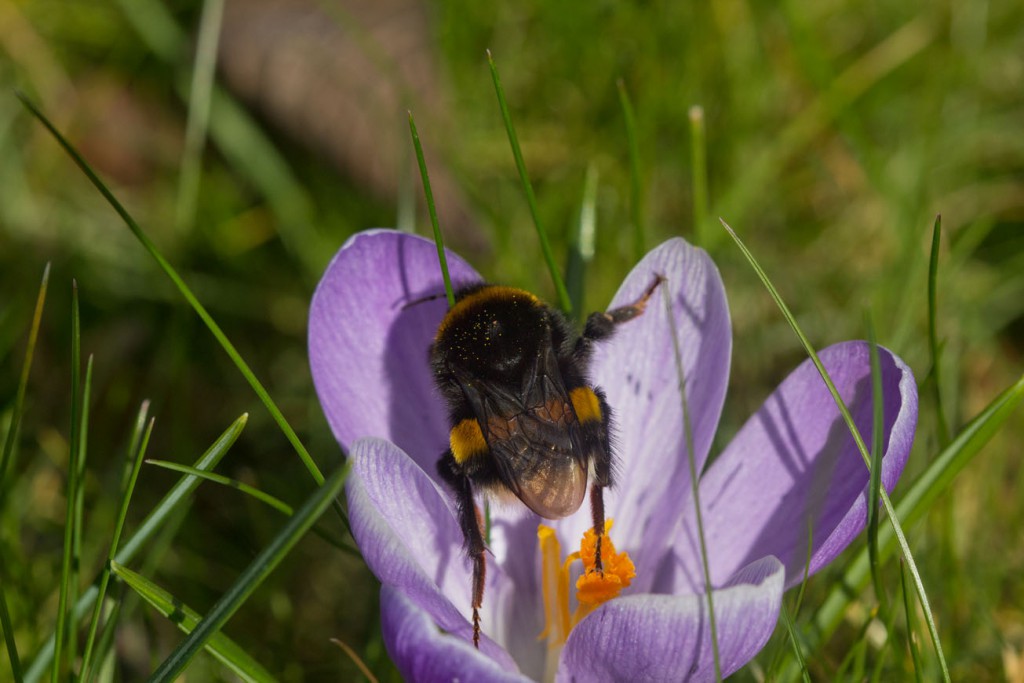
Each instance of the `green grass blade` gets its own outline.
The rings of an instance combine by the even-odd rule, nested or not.
[[[566,270],[566,283],[572,304],[571,317],[578,320],[585,314],[585,279],[586,271],[595,254],[596,214],[598,172],[595,165],[589,163],[586,174],[580,212],[576,233],[568,254]]]
[[[74,530],[74,514],[78,485],[78,467],[77,462],[80,444],[79,438],[81,403],[80,387],[81,383],[80,328],[80,319],[77,283],[72,281],[71,381],[71,436],[70,440],[66,494],[66,513],[64,521],[64,531],[59,590],[57,621],[55,632],[55,652],[51,669],[51,682],[56,683],[61,679],[65,644],[72,629],[70,625],[74,621],[69,614],[69,597],[72,575],[71,571]]]
[[[429,175],[421,143],[412,113],[409,111],[409,125],[419,169],[438,254],[439,261],[449,308],[455,305],[455,300],[449,272],[443,240],[436,211],[436,207],[429,179]]]
[[[950,485],[957,474],[963,469],[1009,418],[1024,398],[1024,374],[1015,383],[1002,392],[973,420],[961,431],[953,441],[935,460],[907,492],[896,509],[898,515],[909,523],[913,523],[928,509],[939,495]]]
[[[686,391],[686,380],[684,373],[677,326],[670,298],[668,283],[664,283],[661,288],[665,307],[669,320],[669,327],[672,337],[675,365],[678,381],[678,389],[681,399],[692,496],[695,508],[698,535],[700,543],[703,576],[708,610],[716,681],[722,681],[720,657],[717,633],[717,623],[713,600],[713,586],[711,581],[706,541],[703,528],[702,513],[699,495],[699,473],[696,468],[693,444],[692,426],[689,415]]]
[[[168,592],[141,575],[115,562],[111,566],[113,572],[149,604],[166,617],[186,634],[190,634],[202,620],[202,616],[175,598]],[[215,633],[204,646],[208,652],[245,681],[253,683],[268,683],[276,679],[243,649],[223,633]]]
[[[906,624],[907,626],[908,644],[914,668],[915,677],[916,683],[921,683],[922,679],[922,673],[920,657],[916,643],[914,641],[914,635],[916,631],[916,621],[910,599],[910,595],[907,588],[905,567],[901,559],[899,564]]]
[[[796,659],[800,670],[802,680],[806,683],[811,683],[811,681],[801,649],[800,643],[787,609],[784,604],[781,605],[780,615],[791,642],[793,655]]]
[[[813,533],[813,522],[808,518],[807,527],[807,542],[804,567],[800,587],[798,591],[796,600],[794,602],[794,618],[799,614],[809,577],[809,571],[812,558],[813,542],[814,538]]]
[[[880,611],[876,617],[885,617],[884,623],[885,635],[885,639],[877,649],[876,647],[874,668],[870,679],[871,683],[880,683],[883,669],[889,654],[893,649],[893,639],[894,626],[898,613],[896,609],[892,609],[883,615]],[[879,618],[875,619],[880,623],[883,621]]]
[[[3,510],[6,473],[9,465],[15,456],[17,443],[27,387],[47,292],[50,269],[48,262],[44,269],[31,324],[20,376],[9,426],[0,460],[0,510]]]
[[[208,131],[211,102],[224,0],[204,0],[200,22],[195,61],[188,103],[188,116],[182,153],[176,212],[176,223],[179,230],[187,233],[193,227],[201,180],[202,157]]]
[[[878,602],[884,611],[886,607],[886,598],[881,579],[877,545],[879,524],[882,458],[883,454],[884,408],[881,381],[881,368],[873,323],[868,315],[867,325],[870,356],[873,416],[872,427],[872,446],[868,498],[867,543],[871,568],[872,579]]]
[[[0,513],[5,509],[5,493],[7,489],[6,472],[16,456],[18,438],[29,378],[47,293],[50,270],[49,262],[44,269],[36,302],[29,329],[29,333],[14,403],[0,461]],[[3,570],[6,561],[0,557],[0,627],[3,631],[13,680],[19,683],[23,680],[22,667],[5,593],[6,577]]]
[[[18,96],[26,108],[42,123],[118,214],[127,226],[165,273],[214,336],[265,406],[298,455],[317,484],[322,484],[324,480],[322,473],[269,394],[219,326],[172,266],[157,249],[155,245],[83,158],[46,117],[26,96],[19,92]],[[347,519],[339,504],[336,509],[347,525]]]
[[[347,464],[338,468],[324,484],[314,492],[274,539],[247,568],[187,637],[156,670],[149,680],[153,682],[170,683],[182,672],[194,656],[223,626],[281,561],[304,534],[317,520],[340,492],[349,471]]]
[[[571,311],[571,300],[555,261],[546,231],[541,221],[532,185],[528,176],[520,147],[501,84],[497,68],[489,49],[487,57],[493,82],[507,134],[516,165],[538,236],[543,255],[552,278],[556,290],[560,308],[565,312]]]
[[[627,136],[630,166],[630,188],[629,203],[632,226],[633,260],[637,262],[646,254],[645,242],[645,234],[646,228],[643,213],[643,191],[640,167],[639,150],[634,110],[623,80],[619,78],[617,82],[620,104]]]
[[[88,449],[88,431],[94,358],[90,353],[87,363],[80,407],[81,411],[78,436],[77,477],[78,486],[76,487],[72,523],[72,559],[68,601],[72,605],[76,604],[79,597],[80,585],[80,569],[82,562],[82,541],[84,526],[84,491],[85,473]],[[78,657],[77,620],[72,622],[68,644],[68,660],[73,666]]]
[[[800,612],[808,583],[810,564],[813,553],[813,523],[809,517],[807,523],[808,531],[806,547],[805,562],[802,577],[794,604],[792,619],[796,619]],[[776,680],[775,672],[781,664],[782,649],[777,649],[771,660],[766,672],[766,680]],[[790,640],[795,647],[799,647],[799,642]],[[803,653],[797,653],[797,658],[802,661]]]
[[[931,367],[930,376],[935,405],[937,428],[940,448],[944,448],[950,443],[950,433],[942,401],[941,358],[936,328],[937,309],[936,296],[938,273],[938,263],[941,240],[941,215],[937,215],[934,224],[929,264],[928,283],[928,318],[929,350],[931,358]]]
[[[119,490],[124,491],[127,489],[128,483],[131,477],[142,440],[146,436],[148,420],[148,414],[150,406],[150,401],[146,399],[141,402],[139,411],[129,439],[129,443],[126,453],[125,464],[121,484]]]
[[[182,478],[145,518],[134,535],[125,543],[115,558],[119,563],[126,564],[132,560],[140,548],[157,530],[173,512],[175,508],[182,504],[198,486],[201,480],[197,477],[189,475]],[[197,470],[210,471],[217,465],[239,437],[248,420],[248,414],[243,414],[232,423],[197,461],[194,466]]]
[[[240,481],[212,472],[206,472],[176,463],[167,461],[150,459],[145,463],[181,473],[192,475],[208,481],[234,489],[246,494],[288,516],[293,515],[294,509],[279,499]]]
[[[98,621],[103,617],[104,601],[103,582],[109,583],[109,561],[101,573],[97,598],[94,602],[85,651],[83,655],[80,680],[88,683],[103,674],[102,668],[112,658],[112,648],[119,618],[123,605],[121,600],[109,600],[102,631],[97,634]],[[142,444],[144,438],[147,446],[153,423],[148,419],[150,400],[142,400],[128,443],[122,477],[119,488],[122,493],[121,508],[108,555],[108,560],[115,556],[124,522],[123,517],[135,483],[145,451]]]
[[[418,221],[417,217],[418,191],[413,178],[414,174],[405,158],[398,168],[397,189],[395,201],[395,220],[394,227],[399,231],[412,234],[416,233]]]
[[[95,601],[81,667],[81,679],[88,681],[100,616],[103,606],[110,578],[109,566],[116,557],[130,502],[148,445],[154,423],[151,419],[143,434],[138,450],[129,450],[129,460],[133,460],[128,481],[123,491],[109,551],[107,564],[101,572],[98,595]],[[140,416],[145,414],[148,407],[144,404],[140,410]]]
[[[870,468],[871,458],[848,409],[814,349],[763,269],[730,226],[723,221],[722,223],[758,276],[798,338],[824,381],[838,408],[843,420],[848,428],[866,465]],[[925,616],[943,675],[944,680],[948,683],[950,679],[948,669],[927,596],[915,562],[898,518],[886,491],[882,487],[879,492],[890,521],[890,525],[909,568],[920,601],[924,610]]]
[[[213,472],[209,472],[172,462],[153,459],[145,461],[149,464],[186,474],[192,475],[213,483],[237,490],[254,498],[287,516],[293,515],[294,510],[291,506],[277,498],[244,483]],[[314,526],[313,532],[338,549],[356,558],[362,558],[360,551],[350,544]]]
[[[124,565],[132,560],[145,543],[157,533],[165,523],[187,499],[201,481],[195,476],[187,476],[182,478],[145,518],[135,533],[117,553],[116,561]],[[248,419],[248,414],[243,414],[224,432],[198,460],[195,467],[204,470],[212,469],[224,456],[240,435]],[[34,683],[40,679],[48,665],[53,662],[56,649],[55,637],[51,637],[40,649],[25,676],[26,683]],[[98,595],[98,587],[94,584],[80,597],[74,608],[75,618],[82,618],[95,603]]]
[[[7,603],[5,587],[7,579],[4,568],[6,560],[0,555],[0,628],[3,632],[6,647],[11,667],[12,679],[17,683],[22,683],[23,677],[21,663],[14,635],[14,630]]]
[[[704,111],[702,106],[696,105],[690,108],[688,113],[691,144],[691,162],[693,205],[693,225],[695,244],[705,249],[710,249],[712,240],[717,233],[710,231],[708,212],[709,199],[708,192],[707,148]]]
[[[113,650],[118,623],[123,606],[123,602],[119,600],[112,600],[108,603],[110,607],[105,616],[104,623],[95,647],[95,664],[89,674],[89,678],[82,678],[83,683],[90,683],[103,673],[104,666],[115,654]]]

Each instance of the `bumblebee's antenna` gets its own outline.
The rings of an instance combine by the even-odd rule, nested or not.
[[[413,306],[442,298],[446,296],[447,292],[445,293],[438,293],[418,298],[403,305],[401,309],[403,311]],[[441,263],[444,263],[443,258]],[[451,283],[446,282],[446,285]],[[451,307],[451,302],[448,307]]]

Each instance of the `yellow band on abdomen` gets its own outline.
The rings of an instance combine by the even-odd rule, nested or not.
[[[570,393],[570,398],[578,420],[582,423],[590,421],[601,421],[603,418],[600,403],[598,398],[594,391],[588,387],[580,387],[573,389]]]
[[[461,421],[450,430],[450,446],[455,461],[459,464],[476,455],[486,453],[488,448],[481,429],[476,419],[470,418]]]

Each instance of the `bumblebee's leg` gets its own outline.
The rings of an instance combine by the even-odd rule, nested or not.
[[[649,300],[658,286],[666,279],[660,275],[656,275],[654,280],[641,297],[631,304],[619,307],[606,312],[594,312],[588,317],[583,334],[577,342],[574,353],[577,359],[585,362],[589,357],[593,343],[610,337],[617,325],[632,319],[644,313]]]
[[[593,529],[596,537],[595,554],[595,569],[599,572],[603,571],[601,555],[601,540],[605,530],[605,514],[603,496],[603,490],[613,485],[613,476],[614,472],[613,453],[608,437],[610,432],[611,412],[604,393],[601,389],[595,387],[593,390],[599,402],[602,418],[602,425],[598,437],[601,443],[601,448],[593,450],[594,458],[593,462],[594,478],[590,494]]]
[[[604,487],[596,483],[591,486],[591,494],[590,498],[593,523],[593,529],[596,537],[595,552],[595,568],[597,572],[603,573],[603,568],[601,556],[601,541],[605,524],[603,494]]]
[[[473,635],[474,646],[478,648],[481,633],[479,609],[482,605],[485,584],[486,570],[485,548],[480,515],[473,498],[472,486],[469,478],[461,469],[455,461],[452,453],[449,449],[438,463],[438,470],[443,479],[452,487],[456,496],[460,524],[464,538],[464,547],[468,556],[473,562],[472,607]]]

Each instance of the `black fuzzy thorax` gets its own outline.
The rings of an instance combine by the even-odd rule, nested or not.
[[[466,413],[459,380],[468,378],[505,388],[508,392],[517,393],[534,370],[537,358],[550,347],[557,357],[560,373],[570,387],[584,384],[583,370],[572,363],[574,342],[578,336],[569,320],[559,312],[541,302],[526,291],[486,284],[478,284],[458,290],[456,294],[457,306],[449,311],[430,350],[431,368],[440,390],[449,404],[453,421],[474,416]],[[477,302],[469,301],[470,305],[460,309],[458,303],[476,296],[489,294],[488,290],[502,290],[502,295]]]

